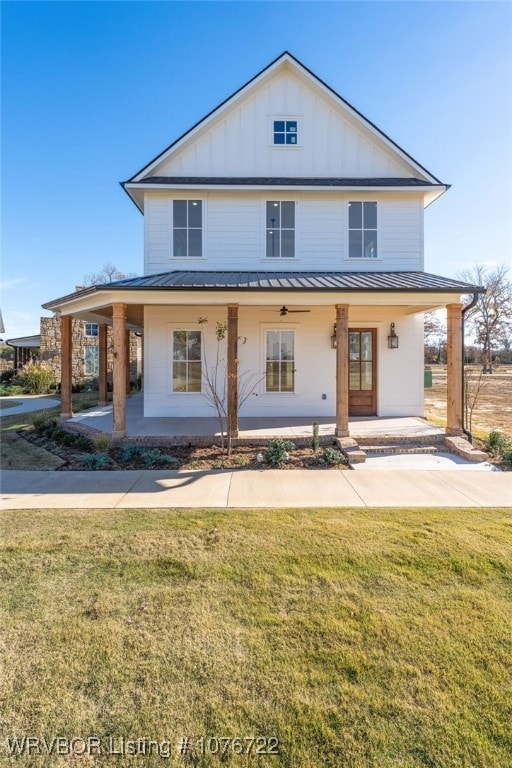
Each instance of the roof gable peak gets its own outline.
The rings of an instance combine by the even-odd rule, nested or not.
[[[148,176],[161,175],[158,171],[161,166],[188,146],[225,115],[253,91],[268,81],[281,70],[285,71],[289,69],[328,103],[342,110],[353,123],[360,126],[362,130],[402,164],[416,172],[409,175],[420,175],[432,183],[441,184],[443,183],[426,169],[367,118],[314,73],[289,51],[285,50],[259,72],[189,129],[134,175],[128,182],[139,182]]]

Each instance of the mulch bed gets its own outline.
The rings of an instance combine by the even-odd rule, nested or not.
[[[217,445],[207,446],[151,446],[151,450],[158,449],[164,454],[170,455],[179,461],[179,465],[160,464],[149,467],[146,465],[143,457],[137,457],[129,462],[122,462],[118,460],[120,448],[113,448],[107,451],[114,463],[104,468],[104,471],[117,470],[162,469],[206,470],[219,469],[255,469],[259,470],[272,469],[324,469],[325,467],[317,462],[317,455],[321,454],[322,448],[315,454],[311,447],[298,447],[289,453],[288,461],[278,467],[257,461],[257,454],[263,454],[268,446],[246,445],[238,445],[232,449],[232,456],[227,456]],[[56,471],[83,470],[88,468],[84,466],[81,456],[85,453],[95,453],[94,447],[86,448],[78,448],[74,446],[65,446],[31,428],[18,432],[19,436],[61,458],[64,462]],[[348,469],[347,465],[336,465],[340,469]]]

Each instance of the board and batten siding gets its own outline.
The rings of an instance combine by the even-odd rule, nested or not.
[[[152,175],[167,176],[346,176],[364,177],[379,176],[402,177],[411,176],[411,168],[342,105],[332,101],[298,73],[281,71],[253,90],[240,102],[208,123],[178,150],[152,170]],[[298,147],[274,147],[272,137],[272,120],[289,118],[298,120]]]
[[[323,192],[276,192],[206,192],[174,193],[163,191],[147,192],[145,196],[145,255],[144,274],[155,274],[175,269],[195,270],[261,270],[387,271],[423,270],[423,202],[420,194],[393,193],[388,194]],[[187,198],[203,200],[203,259],[174,258],[172,254],[172,199]],[[265,201],[274,200],[296,200],[296,259],[265,259]],[[348,259],[348,234],[347,205],[349,200],[376,200],[378,204],[378,259]]]
[[[280,317],[279,308],[285,297],[276,297],[274,305],[265,307],[239,306],[239,333],[247,342],[239,345],[240,371],[250,377],[256,394],[247,398],[240,416],[262,417],[299,416],[308,417],[310,425],[315,417],[335,417],[336,388],[335,373],[336,354],[330,340],[335,320],[335,307],[311,307],[310,313]],[[407,315],[404,307],[362,307],[349,308],[349,327],[377,329],[377,408],[379,417],[422,416],[423,409],[423,314]],[[171,382],[171,336],[174,329],[202,329],[210,369],[216,354],[215,322],[226,321],[227,309],[222,307],[146,306],[144,324],[146,341],[144,345],[144,416],[149,417],[192,417],[215,416],[215,411],[203,393],[173,393]],[[295,331],[295,393],[266,393],[264,381],[265,361],[265,330],[291,330]],[[395,323],[400,342],[398,349],[388,349],[387,338],[391,321]],[[198,325],[198,316],[207,317],[208,323]],[[225,359],[225,351],[220,355]]]

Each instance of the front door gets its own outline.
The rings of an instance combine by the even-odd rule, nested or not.
[[[353,416],[376,415],[376,329],[349,329],[349,415]]]

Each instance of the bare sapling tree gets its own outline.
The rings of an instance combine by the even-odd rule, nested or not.
[[[482,285],[487,289],[485,294],[479,294],[476,305],[467,312],[467,324],[474,333],[476,341],[482,346],[483,360],[483,373],[488,374],[493,374],[493,351],[508,337],[512,324],[512,283],[508,276],[509,269],[507,265],[503,264],[491,269],[482,264],[475,264],[459,273],[460,278],[473,284]]]
[[[216,321],[215,326],[215,352],[211,361],[208,357],[207,344],[203,345],[203,356],[202,379],[205,385],[204,394],[211,406],[216,410],[221,438],[221,449],[231,456],[233,436],[227,413],[227,382],[228,376],[236,375],[237,379],[237,410],[239,411],[250,396],[257,396],[255,389],[266,375],[259,376],[248,370],[242,370],[240,358],[235,360],[236,368],[236,374],[228,373],[224,345],[228,327],[227,322]],[[208,322],[208,318],[198,317],[198,324],[203,325]],[[247,338],[239,336],[237,341],[243,345],[247,343]]]
[[[472,431],[472,426],[473,414],[481,396],[485,390],[487,381],[484,377],[484,372],[481,368],[477,375],[473,375],[470,368],[464,367],[464,398],[465,422],[470,432]]]

